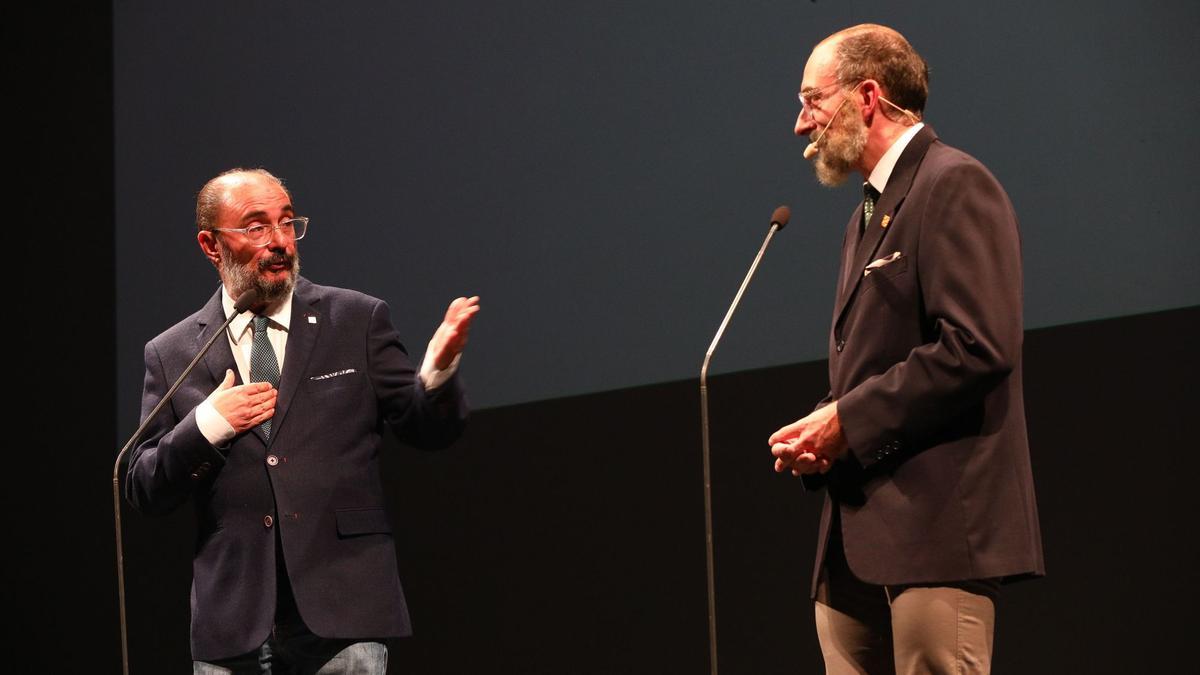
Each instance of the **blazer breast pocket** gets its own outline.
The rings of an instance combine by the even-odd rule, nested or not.
[[[873,262],[874,267],[868,267],[864,272],[860,297],[864,298],[869,294],[876,294],[875,301],[890,305],[894,304],[899,305],[905,303],[907,297],[911,295],[912,283],[911,278],[907,275],[908,257],[900,254],[893,254]]]
[[[311,376],[302,383],[301,390],[302,396],[297,397],[295,405],[297,410],[303,409],[311,413],[307,419],[314,424],[322,421],[337,420],[339,424],[346,425],[353,423],[374,423],[373,395],[369,381],[363,372],[355,371],[329,376]]]

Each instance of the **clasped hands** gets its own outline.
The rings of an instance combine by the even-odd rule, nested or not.
[[[790,470],[794,476],[827,472],[834,461],[847,451],[847,441],[842,431],[836,401],[816,410],[807,416],[774,432],[768,440],[775,460],[774,469],[778,473]]]

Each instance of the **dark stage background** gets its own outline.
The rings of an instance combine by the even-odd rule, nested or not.
[[[1174,672],[1191,662],[1190,610],[1196,602],[1192,478],[1200,467],[1190,421],[1200,402],[1193,380],[1199,372],[1195,226],[1152,198],[1193,173],[1196,135],[1156,113],[1170,104],[1170,90],[1153,86],[1139,93],[1101,87],[1107,74],[1140,73],[1157,83],[1165,71],[1133,68],[1148,56],[1117,41],[1064,45],[1057,26],[1029,25],[1023,32],[1069,89],[1081,74],[1063,67],[1095,56],[1073,114],[1103,120],[1120,151],[1115,159],[1097,147],[1077,147],[1071,117],[1020,126],[1034,141],[960,133],[951,139],[996,146],[981,156],[1007,181],[1016,173],[1042,173],[1055,185],[1084,164],[1111,168],[1107,179],[1139,188],[1090,195],[1088,223],[1051,219],[1022,203],[1027,264],[1062,270],[1038,291],[1065,285],[1068,312],[1031,321],[1025,351],[1029,426],[1050,577],[1010,587],[1003,598],[997,636],[997,673]],[[573,395],[486,407],[455,449],[432,455],[396,447],[386,466],[400,560],[418,634],[393,646],[393,673],[707,673],[697,383],[668,375],[607,391],[584,380]],[[24,8],[4,30],[18,51],[7,67],[14,83],[10,143],[25,148],[7,192],[25,218],[14,225],[25,277],[9,280],[24,345],[34,346],[34,358],[19,358],[10,485],[2,494],[8,528],[2,601],[13,620],[5,639],[8,672],[117,673],[120,665],[109,478],[115,447],[134,427],[140,364],[118,367],[130,307],[118,278],[164,279],[146,310],[156,330],[192,310],[213,282],[193,252],[148,244],[132,257],[119,252],[119,134],[114,130],[113,13],[101,7],[71,12]],[[764,437],[825,391],[823,361],[730,371],[711,382],[721,671],[746,674],[819,672],[820,662],[806,593],[819,499],[771,472]],[[127,513],[127,556],[133,673],[188,673],[187,634],[192,517],[182,512],[157,521]],[[1196,58],[1171,35],[1196,28],[1195,9],[1182,3],[1110,4],[1090,4],[1080,21],[1120,37],[1162,27],[1172,71],[1191,72]],[[676,332],[675,355],[696,363],[761,233],[756,225],[728,246],[715,298],[705,298],[696,329],[658,318]],[[798,244],[767,254],[776,271],[759,280],[750,295],[789,297],[799,284],[819,283],[833,272],[791,266]],[[811,179],[800,167],[744,205],[726,205],[720,223],[757,222]],[[1012,72],[1002,88],[976,73],[968,89],[982,106],[1010,105],[1026,116],[1045,102],[1021,89],[1021,72]],[[464,373],[483,390],[497,385],[481,375],[508,320],[488,305]],[[182,187],[148,186],[142,192],[185,205],[148,207],[138,221],[187,234],[187,198],[198,182]],[[794,84],[812,41],[837,26],[804,26],[814,37],[779,45],[763,62]],[[1070,228],[1079,246],[1058,268],[1029,230]],[[335,247],[307,257],[311,276],[325,282],[354,256]],[[752,312],[734,322],[731,336],[746,349],[766,342],[763,321]],[[802,145],[786,139],[791,110],[769,142],[797,157]],[[805,198],[828,199],[840,228],[848,195],[808,191]],[[1066,145],[1067,157],[1025,166],[1029,154]],[[256,49],[280,49],[294,35],[263,32]],[[828,299],[794,307],[824,325]],[[341,210],[316,183],[302,193]],[[663,114],[705,109],[700,95]],[[1115,305],[1078,308],[1085,291]],[[1101,245],[1118,231],[1125,240],[1115,251]],[[721,171],[735,171],[754,157],[735,157]],[[806,245],[825,235],[815,218]],[[1192,116],[1195,94],[1177,107]],[[1125,316],[1076,323],[1083,316]],[[1130,151],[1146,166],[1128,167]],[[1137,269],[1121,255],[1139,255]],[[426,337],[416,325],[409,340]]]
[[[835,29],[870,19],[898,27],[931,63],[931,94],[925,117],[947,142],[979,157],[1005,185],[1020,216],[1025,255],[1026,327],[1035,328],[1200,304],[1194,272],[1200,229],[1172,215],[1181,180],[1199,169],[1200,135],[1183,133],[1200,115],[1200,90],[1176,85],[1191,78],[1200,8],[1197,2],[1043,2],[714,0],[614,2],[546,0],[333,3],[296,0],[287,2],[115,3],[113,61],[116,208],[118,420],[136,418],[144,342],[198,307],[216,286],[193,238],[193,195],[208,178],[235,165],[263,165],[289,181],[299,211],[313,222],[300,247],[308,275],[322,283],[360,289],[391,302],[400,332],[418,354],[452,296],[482,294],[487,318],[478,323],[469,359],[474,403],[491,407],[695,377],[700,356],[780,202],[793,205],[793,221],[775,245],[713,372],[734,372],[824,358],[843,225],[858,196],[854,180],[836,191],[819,188],[792,132],[803,65],[813,44]]]

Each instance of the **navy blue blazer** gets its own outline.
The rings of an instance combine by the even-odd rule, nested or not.
[[[378,454],[385,428],[410,445],[434,449],[452,443],[464,426],[468,409],[457,375],[433,391],[425,391],[392,324],[384,301],[353,291],[315,285],[300,277],[296,284],[278,399],[269,442],[258,428],[238,435],[226,449],[210,446],[195,424],[195,409],[236,365],[228,341],[220,338],[150,427],[129,460],[125,494],[134,507],[147,514],[165,514],[192,498],[199,523],[193,567],[191,643],[193,659],[210,661],[250,652],[266,641],[274,619],[276,596],[276,539],[279,535],[291,585],[301,617],[315,634],[335,638],[383,638],[410,634],[410,623],[398,576],[391,528],[385,513]],[[147,343],[142,413],[145,417],[224,319],[220,288],[202,309]]]
[[[1019,229],[1011,203],[997,180],[975,159],[940,142],[928,125],[917,133],[902,152],[859,244],[861,205],[848,222],[829,346],[830,393],[825,402],[835,400],[850,452],[825,475],[805,477],[805,485],[828,487],[812,587],[814,596],[831,529],[839,525],[847,562],[857,577],[873,584],[933,583],[988,578],[1014,578],[1045,573],[1027,437],[1022,391],[1022,274]]]

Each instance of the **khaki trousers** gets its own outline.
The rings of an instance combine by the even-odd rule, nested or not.
[[[865,583],[854,577],[847,565],[839,535],[832,538],[819,583],[815,608],[816,627],[827,673],[835,675],[850,674],[938,674],[989,673],[993,646],[994,604],[999,584],[996,579],[932,584],[881,586]]]

